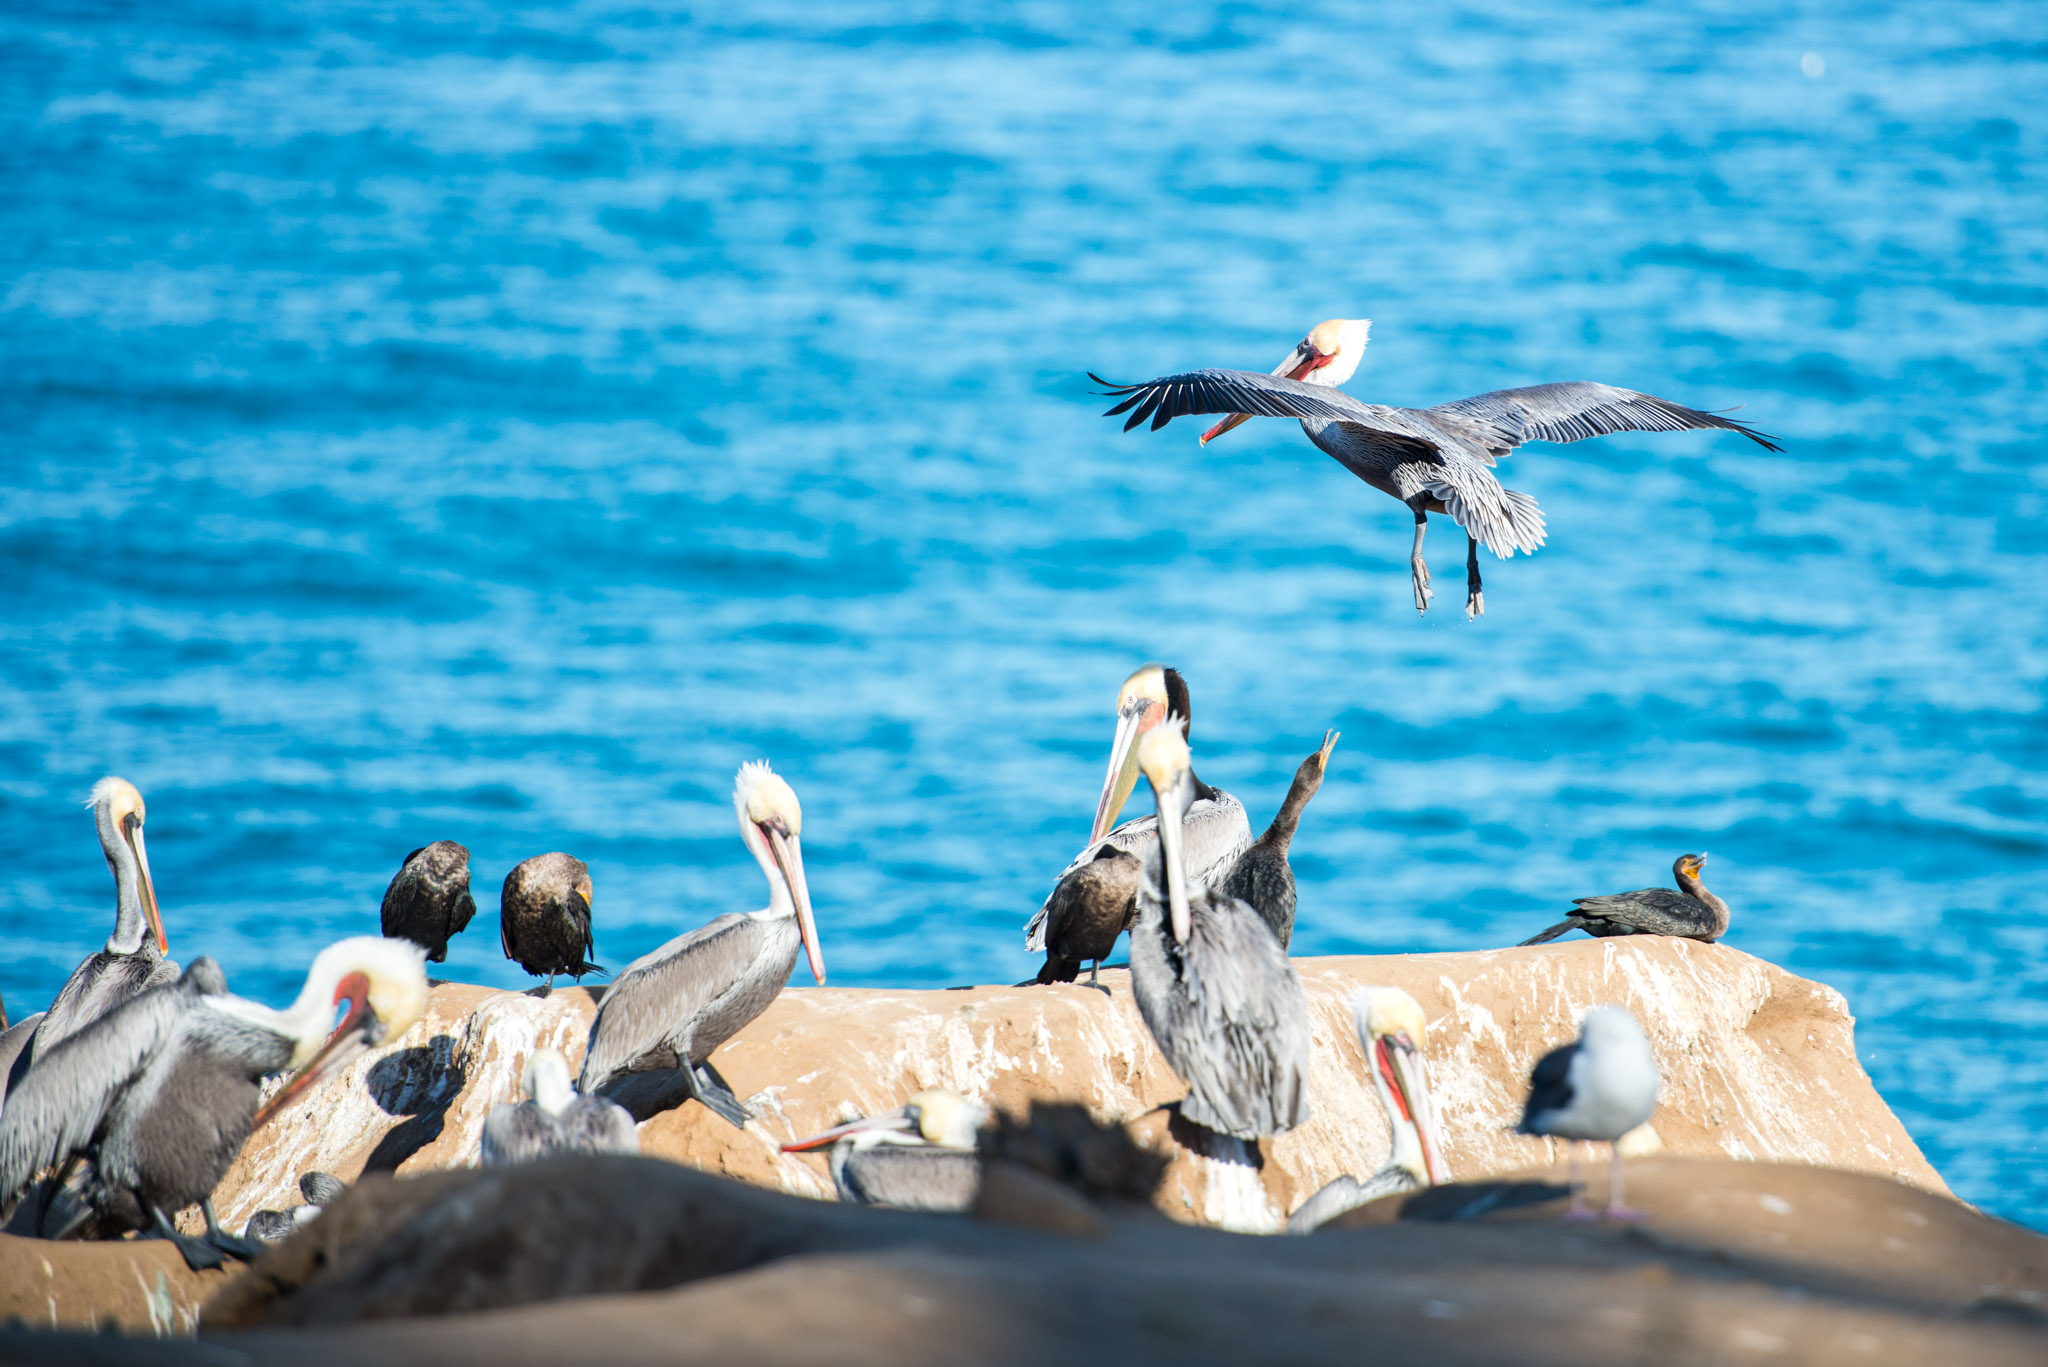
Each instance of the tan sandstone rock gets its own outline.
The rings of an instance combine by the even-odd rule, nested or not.
[[[1104,973],[1111,997],[1076,985],[921,990],[792,988],[711,1060],[758,1117],[743,1133],[694,1103],[650,1110],[651,1087],[639,1088],[642,1152],[785,1192],[830,1198],[832,1188],[821,1155],[781,1155],[780,1141],[895,1106],[916,1090],[944,1086],[1015,1112],[1034,1099],[1081,1101],[1100,1119],[1130,1122],[1137,1140],[1173,1156],[1158,1202],[1174,1218],[1250,1231],[1273,1230],[1297,1203],[1337,1173],[1371,1173],[1388,1155],[1389,1129],[1365,1070],[1346,1000],[1356,985],[1390,982],[1415,994],[1431,1020],[1427,1057],[1452,1174],[1465,1179],[1550,1162],[1562,1153],[1552,1142],[1511,1135],[1534,1059],[1575,1033],[1576,1018],[1593,1003],[1621,1002],[1643,1019],[1666,1082],[1655,1124],[1664,1155],[1790,1161],[1892,1176],[1939,1194],[1947,1189],[1873,1088],[1857,1060],[1848,1008],[1839,993],[1726,946],[1640,937],[1469,953],[1296,959],[1313,1011],[1312,1122],[1264,1145],[1260,1168],[1188,1152],[1160,1108],[1182,1094],[1134,1009],[1125,971]],[[492,1104],[515,1099],[526,1053],[548,1043],[579,1062],[601,989],[567,988],[545,997],[440,983],[426,1019],[406,1036],[330,1081],[256,1136],[216,1194],[221,1217],[233,1229],[258,1208],[295,1205],[298,1175],[317,1168],[351,1179],[370,1169],[408,1174],[473,1163],[479,1129]]]

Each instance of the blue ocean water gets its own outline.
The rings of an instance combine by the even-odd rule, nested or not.
[[[174,954],[214,953],[239,991],[283,1001],[319,943],[368,928],[398,858],[438,836],[472,847],[481,909],[448,974],[516,986],[495,937],[496,884],[519,857],[563,847],[594,867],[598,958],[615,966],[712,913],[760,905],[727,798],[737,763],[768,756],[802,795],[810,878],[835,983],[933,985],[1026,977],[1020,927],[1088,827],[1117,683],[1146,657],[1190,676],[1201,770],[1266,818],[1327,725],[1344,734],[1297,846],[1303,953],[1463,948],[1519,940],[1577,896],[1663,882],[1676,852],[1706,847],[1740,946],[1843,989],[1876,1083],[1959,1193],[2004,1216],[2047,1224],[2048,543],[2039,445],[2048,317],[2048,27],[2033,6],[1392,4],[1349,19],[1324,7],[1185,4],[1131,21],[1092,6],[761,5],[668,11],[633,4],[11,4],[0,19],[0,986],[14,1012],[37,1008],[109,926],[112,890],[79,801],[104,771],[138,782]],[[1332,314],[1376,321],[1356,395],[1414,405],[1542,379],[1597,378],[1740,415],[1785,440],[1785,455],[1702,433],[1523,448],[1502,472],[1544,505],[1552,540],[1534,559],[1488,564],[1488,616],[1463,622],[1456,530],[1432,532],[1439,607],[1419,621],[1407,601],[1408,515],[1273,421],[1197,449],[1197,423],[1122,436],[1082,372],[1130,380],[1205,364],[1268,369],[1309,325]]]

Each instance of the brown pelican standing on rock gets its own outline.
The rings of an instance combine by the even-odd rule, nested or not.
[[[13,1062],[7,1086],[19,1086],[21,1077],[42,1056],[68,1037],[147,988],[179,980],[179,967],[163,957],[167,946],[149,868],[143,831],[147,812],[140,792],[124,779],[108,775],[92,788],[91,805],[102,851],[117,884],[117,922],[104,947],[78,964]]]
[[[469,850],[453,840],[441,840],[410,852],[387,888],[381,906],[381,929],[386,937],[408,939],[426,949],[428,962],[444,963],[449,939],[464,930],[476,912],[470,885]]]
[[[742,838],[769,881],[770,905],[754,913],[728,913],[679,936],[628,965],[605,994],[591,1029],[577,1088],[586,1096],[596,1096],[623,1074],[659,1069],[679,1070],[692,1096],[743,1129],[750,1115],[736,1097],[712,1076],[705,1062],[712,1052],[766,1009],[786,984],[801,947],[819,984],[826,978],[801,857],[801,809],[793,790],[764,762],[749,762],[738,771],[733,798]]]
[[[1284,951],[1290,946],[1297,899],[1295,882],[1288,854],[1302,812],[1323,783],[1329,754],[1340,734],[1329,730],[1320,749],[1301,761],[1288,793],[1267,830],[1245,850],[1218,885],[1219,892],[1251,906],[1272,931]]]
[[[831,1144],[830,1167],[840,1201],[849,1204],[887,1206],[904,1210],[949,1212],[969,1209],[979,1190],[982,1172],[976,1134],[988,1115],[985,1108],[950,1091],[937,1089],[914,1094],[904,1106],[879,1116],[856,1120],[810,1137],[781,1145],[783,1152],[803,1152]]]
[[[1130,412],[1126,432],[1149,419],[1155,431],[1178,415],[1228,413],[1202,436],[1203,445],[1253,416],[1297,418],[1309,439],[1357,477],[1408,506],[1415,520],[1411,578],[1417,612],[1426,612],[1432,592],[1422,549],[1427,513],[1447,513],[1468,535],[1468,619],[1484,613],[1477,553],[1480,543],[1505,560],[1517,550],[1532,554],[1545,540],[1544,520],[1533,497],[1503,488],[1492,471],[1496,461],[1530,440],[1566,443],[1622,431],[1726,430],[1739,432],[1771,452],[1782,448],[1742,423],[1645,394],[1592,382],[1563,382],[1497,391],[1420,410],[1362,403],[1336,389],[1353,375],[1367,347],[1370,320],[1330,319],[1315,326],[1270,374],[1207,368],[1132,385],[1114,385],[1090,375],[1121,400],[1106,416]]]
[[[1727,903],[1706,888],[1699,875],[1708,855],[1688,852],[1676,860],[1672,869],[1680,891],[1655,887],[1622,894],[1574,899],[1577,910],[1561,922],[1520,943],[1526,946],[1550,941],[1576,928],[1598,938],[1641,934],[1691,938],[1712,943],[1727,931],[1731,915]]]
[[[1575,1140],[1607,1141],[1612,1147],[1610,1193],[1606,1216],[1611,1219],[1642,1218],[1623,1204],[1621,1138],[1651,1118],[1661,1084],[1653,1053],[1638,1020],[1623,1007],[1606,1005],[1591,1008],[1585,1015],[1578,1039],[1545,1055],[1535,1067],[1519,1133]],[[1583,1207],[1574,1147],[1568,1221],[1597,1218]]]
[[[1362,987],[1352,996],[1353,1015],[1366,1062],[1391,1126],[1392,1144],[1389,1159],[1376,1174],[1362,1182],[1347,1175],[1334,1179],[1305,1201],[1288,1220],[1287,1232],[1306,1235],[1337,1216],[1382,1197],[1422,1189],[1442,1181],[1447,1173],[1436,1139],[1436,1117],[1422,1056],[1426,1040],[1426,1021],[1420,1006],[1408,992],[1394,987]]]
[[[1183,1118],[1217,1133],[1248,1141],[1285,1132],[1310,1118],[1307,1088],[1311,1034],[1304,989],[1276,939],[1251,907],[1191,880],[1182,860],[1181,818],[1197,795],[1189,749],[1175,717],[1139,740],[1139,765],[1155,792],[1160,840],[1147,861],[1131,938],[1131,987],[1142,1017],[1169,1064],[1189,1089],[1179,1108]]]
[[[542,1047],[529,1053],[521,1081],[529,1099],[520,1103],[495,1105],[481,1132],[480,1162],[483,1167],[507,1166],[562,1154],[585,1153],[638,1154],[638,1130],[626,1108],[601,1097],[576,1095],[568,1062],[559,1050]]]
[[[1177,716],[1184,740],[1190,732],[1189,693],[1183,677],[1174,669],[1147,663],[1127,678],[1119,691],[1112,749],[1088,844],[1062,874],[1052,893],[1026,928],[1027,949],[1047,956],[1035,982],[1073,982],[1083,961],[1090,962],[1090,985],[1100,987],[1096,972],[1134,918],[1143,862],[1157,842],[1157,817],[1148,815],[1110,829],[1137,782],[1136,746],[1139,738],[1171,714]],[[1206,884],[1215,882],[1252,841],[1243,805],[1233,795],[1195,780],[1195,798],[1184,825],[1183,849],[1191,879]]]
[[[526,859],[506,875],[501,894],[501,941],[506,958],[518,962],[528,973],[548,978],[541,995],[551,991],[555,975],[566,974],[579,979],[586,973],[608,973],[607,969],[587,960],[593,946],[591,918],[593,887],[587,865],[566,853],[552,852]]]
[[[299,1187],[305,1203],[288,1211],[266,1209],[255,1212],[245,1224],[244,1238],[265,1243],[280,1241],[314,1219],[346,1191],[348,1185],[326,1172],[308,1171],[300,1178]]]
[[[333,944],[316,956],[295,1004],[281,1011],[226,993],[224,976],[210,956],[192,961],[178,981],[140,994],[49,1051],[25,1076],[0,1113],[0,1203],[12,1198],[38,1171],[79,1158],[91,1165],[82,1192],[101,1236],[146,1229],[176,1242],[192,1267],[219,1265],[221,1250],[248,1257],[251,1247],[220,1230],[210,1196],[254,1129],[311,1085],[368,1049],[408,1029],[424,1014],[428,993],[420,949],[407,942],[360,936]],[[170,1216],[196,1203],[205,1213],[209,1238],[202,1242],[175,1233]],[[289,1069],[296,1075],[259,1109],[262,1078]],[[345,1001],[349,1006],[336,1026],[335,1008]]]

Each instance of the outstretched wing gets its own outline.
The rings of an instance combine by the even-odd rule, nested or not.
[[[1739,421],[1694,409],[1653,396],[1603,384],[1579,381],[1554,383],[1490,392],[1420,411],[1452,414],[1492,428],[1509,448],[1533,440],[1568,443],[1623,431],[1668,431],[1710,429],[1736,431],[1772,452],[1781,450],[1774,440]]]
[[[1246,414],[1252,416],[1322,419],[1350,423],[1369,429],[1425,458],[1438,449],[1429,432],[1396,408],[1365,404],[1330,386],[1310,384],[1272,375],[1225,369],[1206,369],[1164,377],[1136,385],[1115,385],[1090,372],[1089,378],[1105,386],[1105,393],[1122,400],[1104,414],[1112,417],[1130,411],[1123,430],[1128,431],[1149,419],[1155,431],[1175,417],[1197,414]]]

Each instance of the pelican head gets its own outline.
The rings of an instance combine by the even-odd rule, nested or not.
[[[879,1115],[857,1119],[819,1133],[781,1145],[782,1152],[801,1152],[820,1148],[848,1139],[861,1149],[881,1144],[915,1145],[922,1144],[959,1149],[975,1149],[978,1130],[987,1117],[986,1107],[945,1089],[931,1089],[914,1094],[903,1106]]]
[[[406,1032],[425,1015],[428,998],[424,948],[405,940],[364,936],[345,939],[323,949],[313,962],[300,995],[291,1007],[279,1013],[231,998],[221,1004],[288,1036],[295,1044],[290,1066],[296,1071],[287,1083],[256,1115],[258,1127],[306,1090],[352,1061],[362,1053]],[[338,1024],[328,1031],[336,1006],[348,1004]]]
[[[771,884],[771,912],[786,914],[793,910],[815,980],[823,985],[826,975],[805,876],[800,843],[802,812],[794,790],[763,761],[755,761],[742,765],[735,780],[734,803],[744,841],[760,863]]]
[[[1182,849],[1182,822],[1194,792],[1191,752],[1177,718],[1169,715],[1165,724],[1154,726],[1138,740],[1136,763],[1154,789],[1158,815],[1159,850],[1166,881],[1172,931],[1177,943],[1185,943],[1192,929]]]
[[[1355,373],[1368,343],[1371,320],[1357,319],[1330,319],[1317,324],[1270,374],[1305,383],[1332,387],[1342,385]],[[1249,419],[1249,414],[1232,414],[1205,432],[1200,439],[1203,445]]]
[[[1184,738],[1188,732],[1189,704],[1186,683],[1177,670],[1149,662],[1132,673],[1120,686],[1116,706],[1116,725],[1111,754],[1089,839],[1091,846],[1108,833],[1136,785],[1137,771],[1135,744],[1140,736],[1159,724],[1170,712],[1178,714]]]
[[[110,952],[132,954],[142,948],[144,923],[155,938],[160,954],[169,951],[147,858],[144,834],[146,807],[140,792],[124,778],[108,775],[96,782],[87,801],[92,808],[103,854],[116,880],[118,905],[116,926],[106,945]]]
[[[1426,1042],[1426,1021],[1421,1007],[1409,993],[1397,987],[1362,987],[1353,995],[1352,1006],[1357,1031],[1393,1131],[1393,1162],[1415,1174],[1427,1186],[1444,1181],[1447,1173],[1437,1141],[1435,1112],[1422,1055]]]
[[[552,1116],[560,1116],[575,1100],[571,1071],[567,1059],[559,1050],[549,1047],[533,1049],[528,1057],[522,1073],[522,1088],[541,1110]]]

